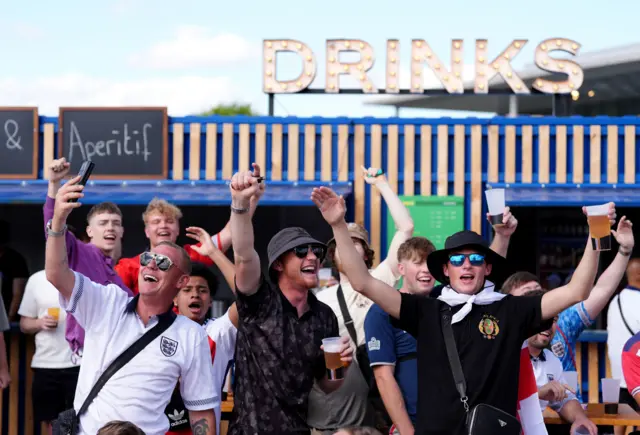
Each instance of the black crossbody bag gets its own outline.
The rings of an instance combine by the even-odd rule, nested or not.
[[[521,431],[521,425],[517,418],[497,408],[487,404],[479,404],[470,409],[468,402],[468,398],[466,394],[466,383],[458,353],[451,321],[452,319],[451,308],[447,306],[441,310],[441,322],[447,354],[457,390],[460,395],[460,399],[464,406],[466,413],[466,425],[469,435],[520,435]]]
[[[96,382],[77,413],[73,408],[67,410],[60,413],[52,425],[52,435],[75,435],[78,433],[79,417],[86,412],[89,406],[110,378],[119,370],[124,366],[149,344],[172,325],[176,318],[176,315],[161,315],[157,325],[148,331],[116,358],[102,374]]]

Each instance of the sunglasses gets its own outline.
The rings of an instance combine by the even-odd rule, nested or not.
[[[145,252],[140,255],[140,266],[146,266],[153,260],[155,260],[156,265],[158,269],[164,272],[170,269],[173,264],[172,260],[168,257],[164,255],[149,252]]]
[[[464,263],[466,258],[468,258],[471,265],[474,266],[480,266],[484,264],[485,260],[485,256],[483,254],[473,253],[471,254],[455,254],[449,256],[449,260],[450,264],[456,267],[461,267]]]
[[[323,246],[313,245],[303,245],[301,246],[297,246],[292,249],[292,251],[298,258],[303,259],[308,255],[309,249],[321,262],[325,255],[326,251]]]

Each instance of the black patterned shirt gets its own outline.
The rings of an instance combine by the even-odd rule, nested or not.
[[[308,293],[309,310],[299,318],[297,311],[278,289],[263,279],[257,292],[249,297],[237,292],[237,306],[239,314],[239,323],[235,356],[236,380],[234,391],[234,408],[229,429],[229,435],[288,435],[309,434],[309,428],[306,423],[307,417],[308,397],[314,381],[324,378],[326,370],[323,352],[320,347],[323,338],[338,336],[338,323],[335,315],[329,307],[316,299],[312,292]]]

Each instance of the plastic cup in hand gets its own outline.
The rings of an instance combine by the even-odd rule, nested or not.
[[[602,398],[605,405],[605,414],[616,415],[618,412],[618,406],[620,391],[620,379],[603,378],[601,380],[602,394]]]
[[[485,191],[485,194],[487,202],[490,217],[490,223],[495,226],[503,225],[503,215],[505,207],[505,189],[490,189]]]
[[[607,203],[602,205],[590,206],[586,207],[589,227],[593,249],[599,251],[611,250],[611,224],[608,217],[609,206]]]
[[[567,385],[578,395],[578,373],[575,371],[567,371],[563,373],[563,376],[566,381]]]
[[[52,317],[57,321],[59,320],[59,316],[60,308],[56,307],[51,307],[47,309],[47,314]]]
[[[327,376],[329,380],[339,380],[344,379],[344,368],[340,353],[342,349],[342,341],[340,337],[329,337],[322,340],[323,347],[327,372]]]

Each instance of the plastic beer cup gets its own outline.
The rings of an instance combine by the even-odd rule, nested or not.
[[[59,320],[59,316],[60,308],[56,307],[52,307],[47,309],[47,314],[52,317],[57,321]]]
[[[620,391],[620,379],[603,378],[601,379],[602,395],[602,399],[605,405],[605,414],[614,415],[618,415],[618,407]]]
[[[503,225],[503,215],[506,204],[505,203],[505,189],[499,188],[501,189],[490,189],[485,191],[485,197],[486,197],[489,214],[490,223],[494,226],[498,226]]]
[[[587,214],[590,233],[593,249],[597,251],[605,251],[611,249],[611,225],[608,216],[609,206],[607,203],[602,205],[590,206],[586,207]]]
[[[340,337],[331,337],[322,339],[323,348],[325,359],[325,363],[327,371],[327,376],[329,380],[339,380],[344,379],[344,368],[340,353],[342,346],[342,341]]]

